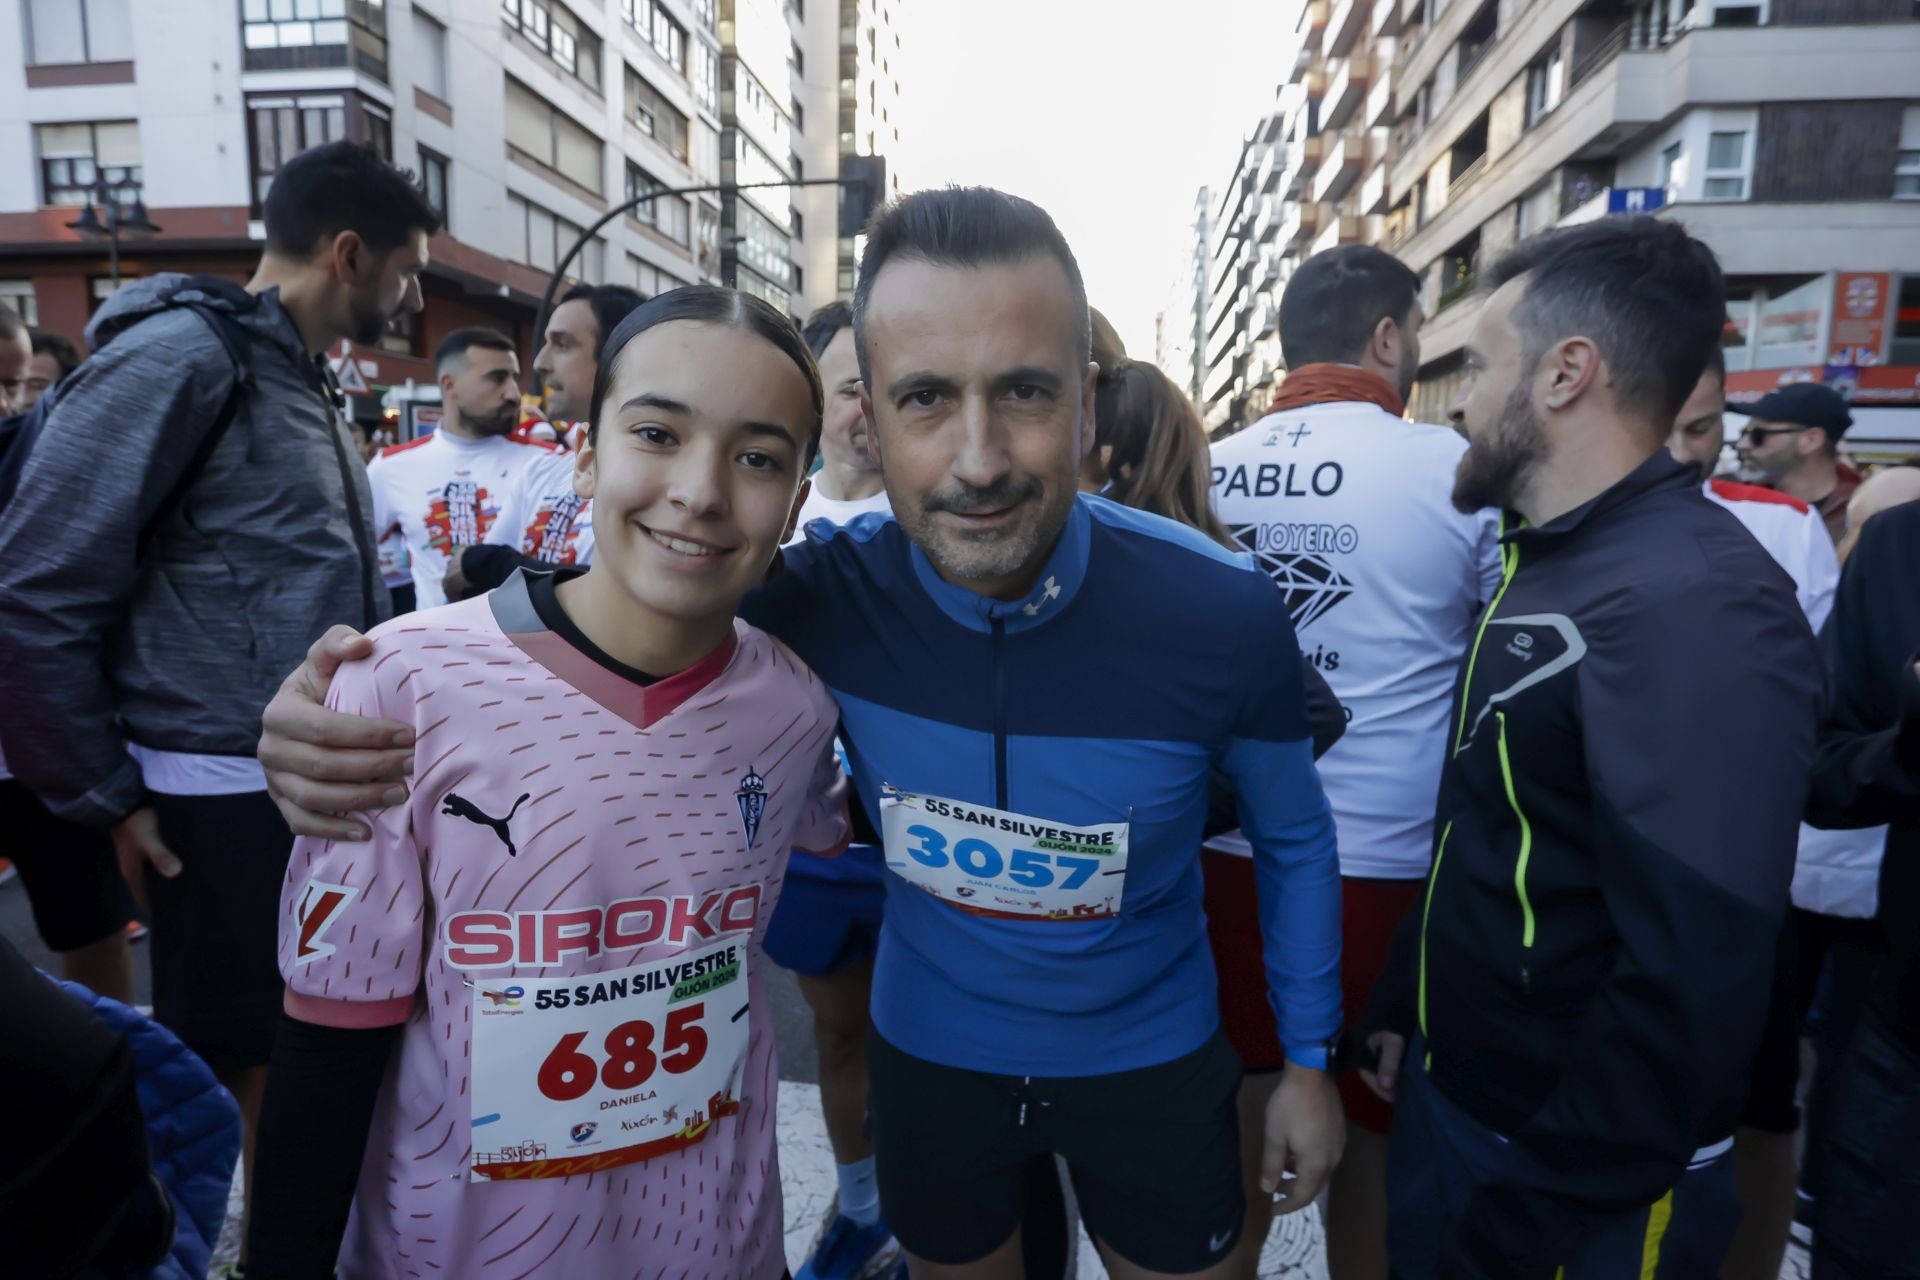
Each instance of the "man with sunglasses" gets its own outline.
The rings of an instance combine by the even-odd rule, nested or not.
[[[1845,397],[1830,387],[1810,382],[1781,387],[1743,408],[1749,420],[1737,443],[1742,478],[1783,492],[1817,509],[1836,543],[1845,535],[1847,502],[1863,477],[1838,457],[1838,445],[1852,422]]]

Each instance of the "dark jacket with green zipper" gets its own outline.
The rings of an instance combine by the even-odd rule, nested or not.
[[[1548,1275],[1578,1241],[1619,1214],[1647,1207],[1674,1184],[1692,1153],[1733,1133],[1764,1020],[1824,691],[1821,657],[1787,577],[1742,526],[1701,494],[1697,473],[1661,452],[1597,498],[1549,523],[1507,534],[1505,583],[1485,613],[1456,687],[1450,751],[1438,796],[1436,852],[1425,899],[1411,916],[1369,1022],[1420,1033],[1433,1086],[1516,1149],[1516,1177],[1478,1191],[1457,1241],[1468,1275]]]

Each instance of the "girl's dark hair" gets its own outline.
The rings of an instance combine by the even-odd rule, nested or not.
[[[1096,392],[1095,448],[1111,447],[1106,463],[1109,485],[1104,495],[1113,500],[1190,526],[1231,550],[1242,551],[1213,510],[1210,494],[1211,466],[1207,438],[1198,414],[1188,396],[1157,367],[1149,363],[1125,360],[1099,380]]]
[[[634,308],[605,339],[599,354],[588,431],[589,441],[595,441],[605,399],[609,393],[621,353],[634,338],[656,326],[676,322],[703,323],[742,330],[764,339],[793,361],[807,382],[812,408],[805,462],[809,464],[818,447],[824,404],[824,392],[818,369],[799,330],[787,316],[757,297],[733,289],[694,284],[660,294]]]

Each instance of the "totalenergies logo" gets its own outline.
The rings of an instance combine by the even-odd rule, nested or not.
[[[517,1008],[525,994],[524,988],[516,985],[500,989],[480,988],[480,995],[489,1001],[493,1009]]]

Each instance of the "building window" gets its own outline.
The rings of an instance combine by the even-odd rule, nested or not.
[[[697,22],[704,29],[710,32],[716,31],[717,6],[714,0],[694,0],[693,6]]]
[[[1703,200],[1743,200],[1747,198],[1748,133],[1744,131],[1716,131],[1710,134],[1704,177]]]
[[[1764,0],[1757,4],[1752,0],[1718,0],[1712,7],[1712,25],[1719,27],[1753,27],[1763,25],[1767,18],[1767,6]]]
[[[790,65],[795,74],[804,78],[805,73],[804,66],[804,55],[797,40],[792,42],[790,53]]]
[[[391,159],[391,123],[385,109],[356,94],[324,93],[292,95],[252,95],[246,99],[254,213],[260,213],[273,177],[282,165],[306,148],[345,138],[369,146],[384,158]]]
[[[1661,171],[1660,186],[1666,190],[1669,202],[1673,201],[1676,196],[1680,183],[1684,181],[1684,151],[1683,144],[1676,141],[1663,149],[1661,153]]]
[[[447,226],[450,210],[448,195],[448,162],[446,158],[422,146],[419,150],[420,184],[428,203],[440,215],[443,227]]]
[[[35,126],[42,184],[42,204],[52,206],[82,206],[93,200],[96,182],[104,182],[115,191],[115,200],[123,206],[141,198],[142,169],[137,123],[123,122],[49,124]]]
[[[682,287],[687,283],[675,276],[629,253],[628,260],[633,287],[645,297],[651,297]]]
[[[711,279],[717,277],[720,267],[719,236],[720,219],[718,210],[702,202],[697,212],[697,228],[698,242],[696,252],[696,261],[702,276]]]
[[[735,199],[733,205],[737,242],[735,249],[740,264],[786,290],[793,288],[794,265],[789,256],[792,243],[783,229],[742,200]],[[740,274],[738,288],[749,289],[747,274]],[[784,309],[788,303],[783,297],[777,304]]]
[[[444,102],[450,101],[447,67],[447,32],[445,26],[418,8],[413,10],[415,54],[415,87]]]
[[[128,0],[25,0],[28,64],[51,65],[132,60],[133,55]]]
[[[554,271],[560,259],[583,236],[583,228],[510,191],[508,198],[511,216],[519,224],[520,240],[518,260],[536,269],[548,272]],[[582,280],[599,279],[597,260],[601,242],[593,241],[584,246],[580,256],[572,266],[576,278]]]
[[[1894,199],[1920,199],[1920,107],[1909,107],[1904,110],[1900,140],[1896,161],[1894,185]],[[1920,281],[1920,276],[1907,277],[1913,281]]]
[[[1488,3],[1471,19],[1459,37],[1457,45],[1456,84],[1463,83],[1492,47],[1498,35],[1498,3]]]
[[[597,93],[602,87],[602,45],[598,36],[557,0],[502,0],[502,15],[506,26],[522,35],[563,69],[577,78]]]
[[[35,287],[31,280],[15,279],[11,280],[0,280],[0,304],[9,307],[26,325],[33,327],[39,324]]]
[[[1899,286],[1889,364],[1896,366],[1920,365],[1920,274],[1902,276]],[[5,296],[6,285],[0,285],[0,300],[13,301]]]
[[[243,68],[249,70],[287,70],[352,66],[382,81],[387,79],[386,0],[242,0]]]
[[[696,48],[694,64],[695,70],[692,82],[697,101],[705,110],[716,111],[718,104],[718,88],[720,76],[718,52],[702,43]]]
[[[603,146],[600,139],[511,76],[506,78],[506,138],[511,147],[596,194],[604,194]]]
[[[688,119],[650,84],[629,66],[626,71],[627,100],[629,117],[640,130],[653,138],[678,159],[684,162],[688,157]]]
[[[1560,44],[1556,43],[1546,57],[1528,69],[1526,124],[1530,127],[1560,104],[1565,82],[1563,53]]]
[[[765,88],[742,60],[736,59],[734,65],[734,111],[756,137],[770,143],[776,154],[786,154],[792,150],[792,124],[776,97]]]
[[[633,211],[634,218],[642,224],[653,228],[677,243],[691,248],[690,208],[685,197],[674,195],[661,195],[638,204]],[[626,172],[626,195],[629,200],[651,193],[665,191],[669,187],[629,161]]]
[[[626,20],[660,57],[684,77],[686,73],[686,31],[654,0],[622,0],[623,14]]]

